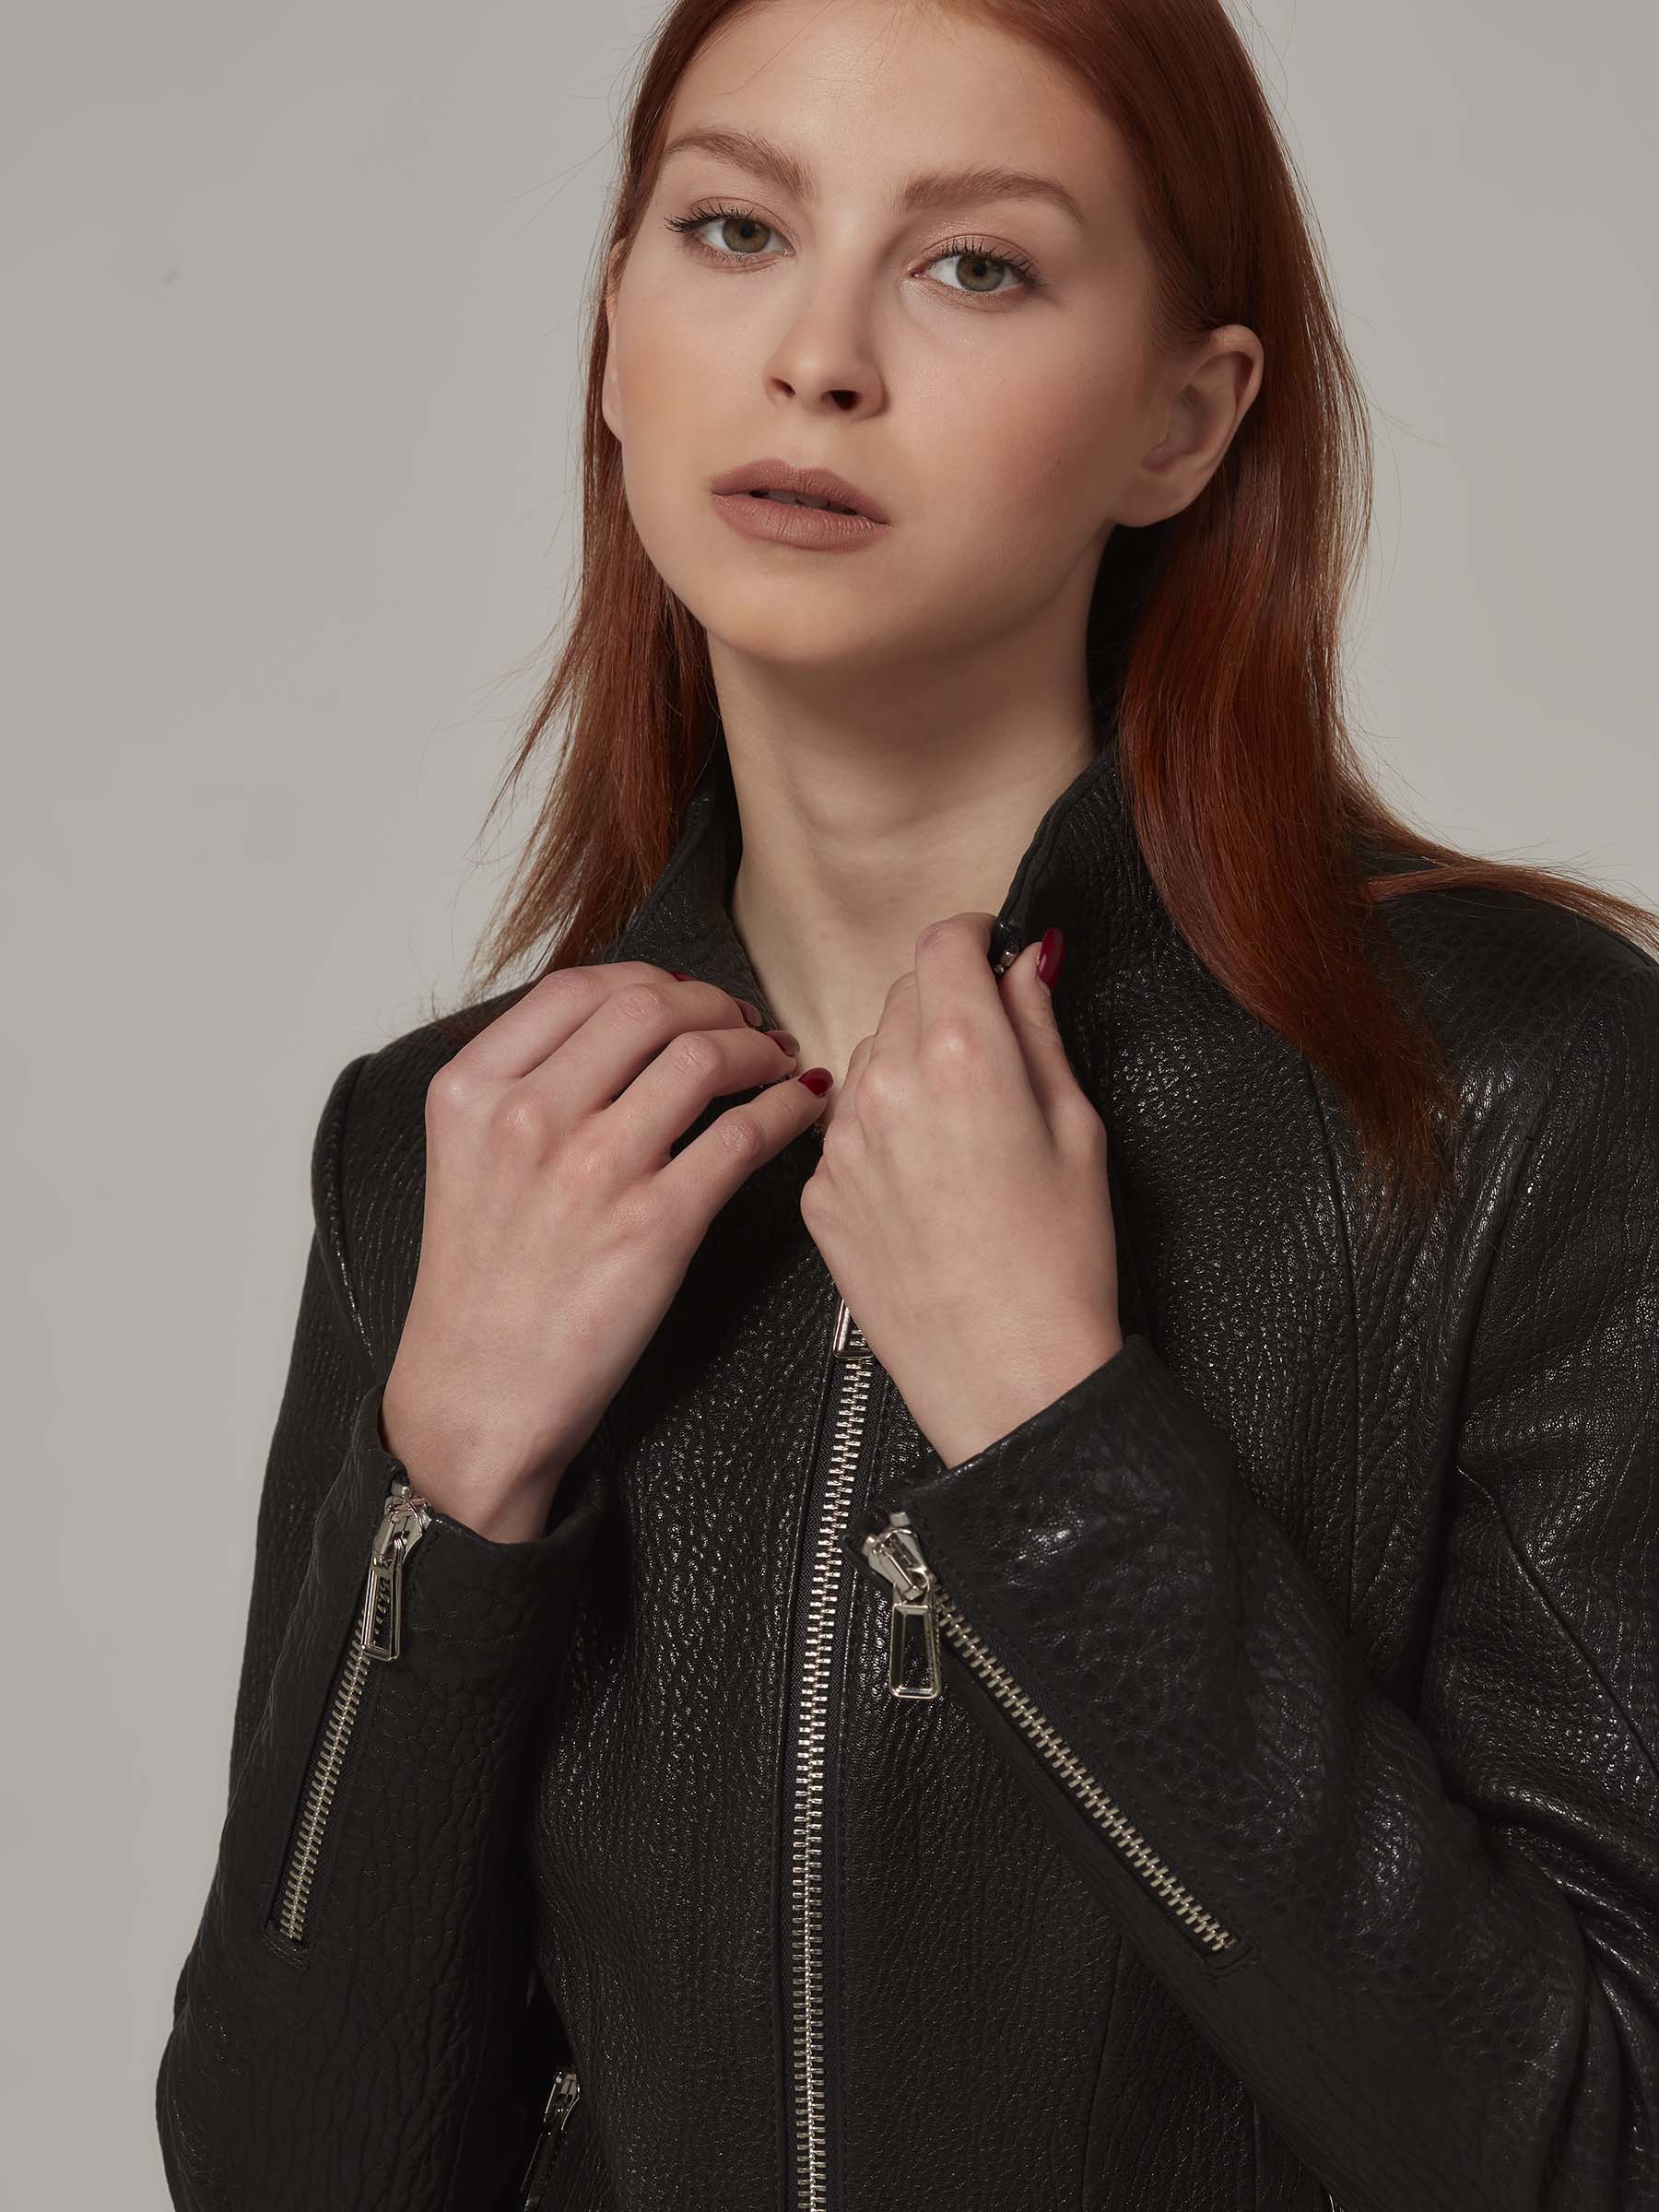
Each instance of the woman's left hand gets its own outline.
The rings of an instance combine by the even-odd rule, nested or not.
[[[994,915],[971,911],[929,925],[916,939],[915,966],[889,987],[877,1031],[855,1045],[818,1166],[801,1192],[801,1215],[870,1347],[945,1465],[957,1465],[1058,1397],[1120,1349],[1115,1241],[1107,1178],[1105,1125],[1071,1070],[1046,986],[1035,975],[1040,945],[1028,946],[999,979],[987,961]]]

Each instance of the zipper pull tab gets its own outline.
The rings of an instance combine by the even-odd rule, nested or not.
[[[862,1549],[872,1565],[893,1584],[889,1627],[889,1691],[894,1697],[936,1699],[943,1693],[934,1580],[905,1512],[895,1510],[886,1528],[865,1538]]]
[[[870,1356],[870,1347],[843,1297],[839,1299],[836,1318],[832,1332],[831,1347],[832,1355],[839,1358],[853,1359]]]
[[[566,2066],[556,2075],[546,2105],[542,2125],[519,2187],[519,2212],[533,2212],[544,2203],[552,2163],[563,2131],[581,2092],[576,2068]]]
[[[428,1500],[414,1494],[408,1482],[400,1480],[392,1485],[373,1542],[359,1625],[359,1647],[367,1657],[385,1661],[396,1660],[401,1651],[403,1561],[424,1533],[432,1512]]]

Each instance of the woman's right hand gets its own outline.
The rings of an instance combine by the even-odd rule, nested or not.
[[[432,1506],[498,1542],[540,1535],[558,1484],[661,1322],[712,1218],[747,1178],[814,1121],[825,1100],[793,1075],[796,1055],[749,1025],[737,1000],[717,986],[636,961],[565,968],[542,977],[440,1068],[425,1094],[427,1159],[422,1240],[416,1285],[381,1406],[381,1439]],[[676,1156],[670,1147],[715,1097],[759,1085],[758,1096],[724,1112]]]

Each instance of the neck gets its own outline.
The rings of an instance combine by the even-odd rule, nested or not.
[[[914,966],[915,939],[927,923],[971,909],[995,915],[1043,813],[1095,755],[1100,738],[1079,681],[1078,695],[974,703],[923,718],[884,707],[831,723],[794,699],[786,714],[747,687],[737,712],[722,692],[722,718],[741,830],[741,853],[730,889],[730,913],[771,1010],[800,1040],[800,1066],[828,1065],[837,1079],[826,1114],[831,1114],[854,1045],[877,1028],[889,985]]]

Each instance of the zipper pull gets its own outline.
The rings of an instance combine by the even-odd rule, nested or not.
[[[426,1530],[432,1511],[427,1499],[415,1495],[408,1481],[397,1480],[390,1489],[373,1542],[359,1625],[358,1646],[367,1657],[385,1661],[396,1660],[401,1651],[402,1603],[402,1571],[404,1559]],[[385,1599],[383,1630],[381,1618],[382,1595]]]
[[[862,1330],[843,1297],[839,1299],[831,1343],[832,1355],[841,1358],[869,1357],[870,1348]]]
[[[889,1691],[894,1697],[936,1699],[943,1693],[935,1595],[935,1584],[906,1512],[895,1509],[885,1529],[865,1537],[862,1547],[869,1562],[894,1585],[889,1619]],[[911,1678],[920,1671],[919,1686]]]
[[[1010,922],[999,918],[994,924],[988,952],[988,959],[993,973],[1000,977],[1018,956],[1022,947],[1019,930]]]
[[[545,2201],[548,2172],[562,2133],[581,2093],[576,2068],[565,2066],[555,2077],[546,2105],[542,2125],[519,2187],[519,2212],[532,2212]]]

